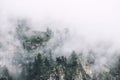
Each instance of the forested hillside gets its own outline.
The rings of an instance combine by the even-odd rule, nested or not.
[[[72,51],[69,56],[61,55],[63,56],[54,56],[55,52],[54,51],[55,47],[59,46],[58,44],[52,47],[47,47],[51,45],[49,41],[51,40],[54,35],[54,32],[50,29],[49,28],[42,32],[43,31],[31,31],[30,28],[24,20],[22,21],[18,21],[16,29],[16,33],[15,38],[20,41],[19,42],[21,46],[16,48],[15,55],[13,58],[13,60],[12,64],[16,66],[18,70],[20,70],[18,74],[14,74],[9,71],[6,66],[1,66],[0,69],[0,80],[120,80],[120,60],[119,58],[117,63],[112,67],[108,68],[107,67],[108,71],[104,70],[100,72],[96,72],[90,67],[95,64],[95,60],[94,58],[90,56],[85,58],[82,54],[83,53],[77,53],[76,51]],[[16,75],[18,76],[15,76]]]

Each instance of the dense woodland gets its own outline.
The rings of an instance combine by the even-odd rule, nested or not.
[[[37,32],[33,31],[29,34],[26,32],[29,32],[30,29],[28,25],[27,26],[25,21],[18,21],[16,29],[16,37],[19,41],[21,45],[23,52],[22,51],[20,52],[28,56],[23,56],[19,51],[21,50],[16,51],[17,54],[16,55],[14,59],[13,64],[16,65],[21,64],[20,69],[21,67],[21,70],[18,77],[14,77],[14,74],[11,74],[7,68],[6,66],[0,67],[0,80],[120,80],[120,58],[118,61],[115,66],[109,69],[109,72],[103,71],[99,73],[92,72],[94,73],[91,74],[87,73],[84,67],[85,66],[89,67],[90,65],[94,65],[94,60],[91,60],[91,57],[85,64],[84,61],[82,59],[83,56],[82,56],[74,51],[70,53],[72,54],[71,55],[66,57],[67,56],[56,56],[55,58],[53,50],[54,49],[46,47],[50,44],[47,44],[49,41],[54,35],[54,33],[49,29],[46,30],[46,32],[40,32],[42,31]],[[28,35],[33,35],[31,36]],[[21,58],[18,58],[19,57]]]

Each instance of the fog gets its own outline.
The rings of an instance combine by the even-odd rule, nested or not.
[[[14,32],[15,27],[14,24],[15,20],[20,19],[26,19],[30,22],[33,27],[30,27],[34,30],[38,30],[42,31],[46,29],[48,27],[54,31],[58,30],[63,31],[61,30],[68,29],[69,31],[69,36],[67,40],[64,43],[60,50],[61,52],[61,49],[64,53],[68,53],[74,50],[78,52],[82,52],[85,54],[89,52],[89,50],[93,50],[98,56],[97,57],[98,59],[96,64],[106,64],[114,55],[118,55],[119,54],[120,42],[120,36],[119,38],[120,30],[120,13],[119,8],[120,10],[120,1],[118,0],[99,0],[101,1],[95,0],[46,0],[0,0],[0,31],[1,35],[0,39],[4,46],[5,50],[2,48],[1,52],[1,56],[5,57],[2,62],[1,65],[5,61],[4,65],[7,65],[11,62],[7,60],[11,59],[11,56],[15,56],[14,55],[14,48],[16,44],[17,40],[15,40],[16,42],[13,42],[14,38]],[[5,47],[8,43],[6,42],[10,42],[9,46]],[[8,49],[14,47],[11,51],[11,53]],[[9,51],[10,55],[10,56],[7,56]],[[11,35],[8,33],[12,31]],[[114,59],[113,62],[109,62],[111,63],[115,62],[114,61]],[[58,51],[59,53],[59,48]],[[7,57],[8,59],[5,58]]]
[[[119,25],[120,17],[119,12],[120,14],[119,8],[120,8],[119,4],[120,2],[117,0],[99,0],[101,1],[91,0],[92,1],[87,0],[83,1],[79,0],[72,1],[74,0],[62,0],[58,1],[54,0],[49,1],[47,0],[42,1],[42,0],[3,0],[0,1],[1,5],[1,15],[4,19],[4,17],[10,18],[15,17],[26,17],[33,20],[35,22],[41,24],[57,24],[61,25],[61,24],[63,25],[59,27],[55,26],[51,26],[54,27],[56,29],[62,29],[66,27],[70,29],[73,33],[82,34],[86,36],[87,38],[92,39],[102,39],[106,40],[104,38],[111,40],[115,40],[119,41]]]

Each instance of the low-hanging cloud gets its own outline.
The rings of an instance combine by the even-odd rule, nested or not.
[[[81,52],[85,54],[87,56],[90,50],[94,52],[97,60],[95,64],[97,64],[98,65],[94,67],[96,68],[99,66],[98,64],[103,65],[107,64],[110,59],[114,56],[113,61],[108,63],[112,63],[108,65],[111,65],[115,61],[114,59],[119,55],[120,41],[119,35],[120,33],[120,14],[119,10],[120,6],[119,5],[120,1],[116,0],[102,0],[98,1],[94,0],[87,0],[83,1],[79,0],[62,0],[58,1],[54,0],[43,0],[45,1],[39,0],[1,0],[0,3],[0,47],[2,47],[0,50],[0,54],[2,58],[2,60],[0,64],[7,65],[11,64],[12,59],[14,56],[14,52],[16,48],[16,46],[20,46],[20,45],[17,39],[15,39],[15,28],[16,28],[15,24],[17,19],[26,19],[31,22],[31,26],[30,26],[32,30],[36,30],[45,31],[47,27],[48,27],[54,31],[54,32],[58,30],[58,32],[61,31],[60,35],[56,34],[59,38],[61,35],[63,40],[64,40],[62,45],[60,46],[62,47],[57,48],[56,51],[58,54],[61,50],[64,54],[65,55],[69,55],[70,52],[74,50],[78,52],[78,53]],[[67,36],[61,33],[63,29],[69,30]],[[58,39],[56,36],[54,39]]]

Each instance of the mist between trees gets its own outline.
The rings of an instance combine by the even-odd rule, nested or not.
[[[4,37],[3,35],[5,34],[1,34],[3,39],[0,43],[0,48],[1,46],[0,53],[1,51],[0,62],[1,65],[0,70],[0,80],[119,80],[120,78],[120,63],[119,65],[120,60],[118,59],[120,59],[118,54],[115,55],[116,60],[112,61],[107,61],[111,59],[106,59],[105,55],[101,54],[97,55],[95,50],[89,50],[86,53],[81,51],[80,52],[75,50],[69,50],[71,51],[67,53],[66,54],[62,48],[64,44],[68,42],[70,34],[68,29],[63,30],[61,33],[58,29],[58,31],[54,32],[49,28],[46,29],[46,31],[32,30],[30,25],[28,21],[23,19],[24,20],[17,20],[14,25],[15,27],[12,31],[8,31],[8,33],[6,33],[7,37],[8,38],[3,38]],[[108,48],[103,48],[106,49]],[[104,49],[99,49],[102,50]],[[102,51],[105,52],[107,51]]]

